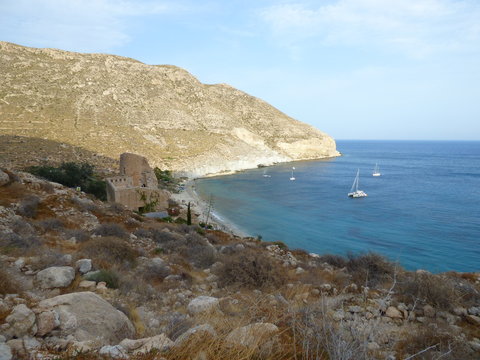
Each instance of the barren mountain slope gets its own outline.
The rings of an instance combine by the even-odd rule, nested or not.
[[[67,143],[113,158],[126,151],[133,152],[146,156],[153,165],[197,175],[243,169],[276,162],[337,156],[334,140],[325,133],[289,117],[263,101],[226,85],[204,85],[185,70],[174,66],[152,66],[127,58],[101,54],[82,54],[50,49],[34,49],[0,41],[0,134],[34,137]]]

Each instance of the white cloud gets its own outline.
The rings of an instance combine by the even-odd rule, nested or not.
[[[44,47],[44,46],[92,52],[107,51],[124,44],[130,40],[126,28],[127,18],[146,15],[155,15],[181,11],[181,7],[160,1],[150,1],[146,2],[134,1],[93,0],[7,0],[0,2],[0,32],[3,40],[16,42],[26,45]]]
[[[414,57],[421,57],[445,51],[472,51],[477,52],[480,48],[480,3],[474,0],[337,0],[331,4],[312,7],[303,2],[286,3],[261,9],[259,16],[269,27],[275,36],[287,47],[297,46],[304,41],[314,39],[325,45],[337,45],[358,46],[371,45],[383,47],[396,51],[400,51]]]

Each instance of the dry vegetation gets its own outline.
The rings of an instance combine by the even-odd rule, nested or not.
[[[219,231],[205,231],[194,225],[170,224],[140,217],[118,206],[107,205],[63,188],[50,188],[32,180],[21,182],[17,179],[0,188],[0,278],[0,301],[6,294],[19,293],[31,307],[39,298],[51,296],[48,292],[39,292],[28,278],[40,270],[53,266],[68,266],[83,258],[91,259],[94,272],[83,277],[79,276],[59,293],[82,291],[78,286],[82,279],[106,283],[107,290],[94,290],[128,316],[134,325],[138,338],[164,334],[177,343],[170,350],[139,355],[130,355],[130,359],[147,360],[158,359],[175,360],[186,359],[325,360],[406,359],[414,355],[414,359],[479,359],[479,353],[469,344],[480,336],[479,325],[473,323],[468,311],[480,305],[480,274],[432,274],[424,272],[409,272],[379,255],[368,253],[343,257],[335,255],[312,256],[301,250],[289,250],[283,243],[263,243],[257,239],[241,238]],[[240,346],[228,337],[234,330],[257,323],[271,324],[279,329],[276,333],[265,338],[260,334],[254,337],[254,346]],[[198,296],[210,296],[219,300],[218,308],[213,312],[194,314],[187,307]],[[71,348],[65,347],[53,359],[109,359],[96,351],[74,355]],[[181,343],[182,336],[194,327],[209,324],[215,333],[200,332]],[[10,313],[0,307],[0,325]],[[44,336],[44,349],[53,356],[55,348],[49,348]],[[387,316],[393,307],[401,314]],[[25,294],[38,291],[36,300]],[[18,259],[23,259],[19,266],[14,264]]]

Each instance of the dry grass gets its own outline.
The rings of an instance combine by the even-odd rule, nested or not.
[[[218,282],[220,287],[233,286],[255,289],[276,288],[285,284],[287,277],[285,269],[275,260],[263,252],[256,251],[249,249],[244,250],[244,251],[222,258],[223,265],[216,271],[216,275],[219,277]]]
[[[0,262],[0,294],[4,295],[9,294],[17,294],[21,292],[22,292],[22,288],[20,287],[18,282],[12,277],[12,275],[5,270],[6,266],[5,264]]]
[[[124,240],[114,237],[100,237],[91,239],[81,244],[80,247],[79,254],[84,257],[92,259],[95,264],[99,267],[107,269],[111,268],[113,265],[130,268],[134,265],[139,254],[135,249],[131,248],[129,244]]]
[[[441,310],[451,310],[457,303],[459,299],[459,293],[451,279],[438,275],[434,275],[426,273],[406,273],[399,281],[396,291],[400,300],[406,303],[413,303],[417,300],[430,304]]]
[[[95,229],[93,233],[96,235],[104,237],[115,237],[119,238],[124,239],[128,238],[128,234],[123,227],[118,224],[114,223],[104,223],[106,224],[102,224]]]
[[[30,218],[35,218],[37,215],[37,211],[40,201],[40,200],[37,196],[33,195],[28,195],[30,196],[25,197],[20,203],[17,211],[19,215]]]
[[[465,346],[469,346],[462,341],[460,341],[454,337],[452,329],[429,326],[424,326],[404,334],[396,346],[397,356],[402,359],[406,358],[427,349],[430,349],[416,356],[415,359],[433,360],[441,358],[447,360],[456,360],[460,359],[464,360],[477,359],[474,354],[468,355]]]

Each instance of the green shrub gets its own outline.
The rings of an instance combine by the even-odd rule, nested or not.
[[[45,165],[28,167],[27,171],[37,176],[47,179],[47,180],[59,183],[68,187],[79,187],[86,192],[92,194],[101,200],[106,200],[106,183],[94,174],[94,169],[93,165],[86,163],[79,164],[72,162],[66,162],[57,167]]]
[[[116,272],[112,270],[108,270],[102,269],[97,272],[86,277],[87,280],[98,282],[105,282],[109,288],[116,289],[118,288],[119,284],[119,278]]]

